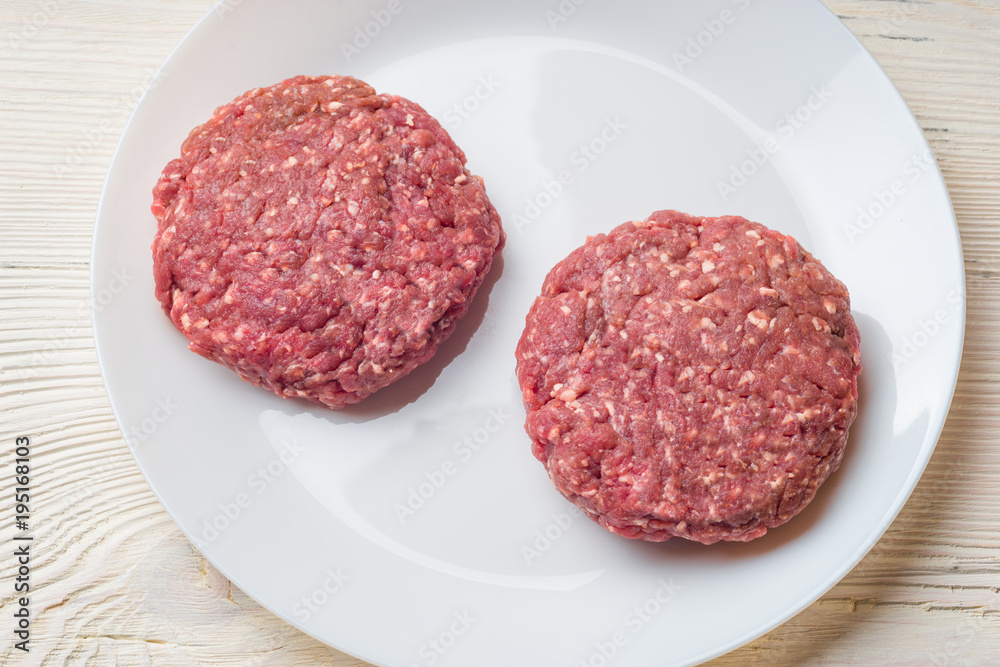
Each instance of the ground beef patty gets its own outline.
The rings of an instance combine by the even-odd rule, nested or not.
[[[589,240],[551,270],[530,312],[516,352],[517,371],[527,412],[526,429],[556,488],[604,527],[625,537],[661,541],[677,536],[705,543],[753,540],[798,513],[813,497],[819,485],[838,467],[857,407],[856,379],[860,369],[859,340],[846,288],[793,239],[739,217],[700,218],[672,211],[659,211],[643,222],[630,222]]]
[[[182,146],[181,157],[167,164],[155,189],[152,210],[159,224],[153,246],[156,296],[175,325],[190,339],[190,349],[283,396],[306,398],[335,408],[359,401],[427,361],[460,320],[505,240],[499,217],[487,197],[482,180],[465,169],[465,156],[437,121],[418,105],[400,97],[376,93],[372,87],[354,78],[298,76],[268,88],[254,89],[218,109],[208,122],[193,130]]]

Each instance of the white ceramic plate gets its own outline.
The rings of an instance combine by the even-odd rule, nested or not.
[[[840,23],[817,2],[799,0],[690,2],[379,0],[368,3],[225,1],[186,36],[139,105],[114,156],[101,203],[94,250],[95,328],[102,369],[117,418],[150,485],[182,529],[227,577],[279,616],[325,642],[382,666],[689,665],[721,654],[771,629],[816,599],[853,567],[883,533],[915,486],[942,428],[954,386],[964,331],[964,279],[956,225],[942,179],[918,125],[885,74]],[[570,511],[528,450],[512,355],[526,312],[548,268],[592,233],[671,207],[703,215],[739,214],[794,235],[848,285],[863,340],[861,408],[843,465],[796,520],[750,544],[637,543],[616,537]],[[508,231],[509,243],[467,318],[430,364],[356,408],[335,412],[277,398],[191,353],[152,297],[150,190],[188,131],[241,91],[302,73],[349,73],[417,101],[443,121],[484,179]]]

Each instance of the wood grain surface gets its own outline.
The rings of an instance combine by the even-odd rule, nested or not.
[[[15,559],[0,555],[0,663],[14,665],[364,665],[287,625],[233,586],[200,556],[164,511],[141,476],[114,421],[98,368],[90,324],[88,274],[97,201],[110,157],[131,110],[152,74],[189,28],[214,4],[209,0],[1,0],[0,5],[0,443],[1,545],[12,545],[13,447],[15,437],[28,435],[32,442],[33,529],[31,654],[13,648]],[[709,664],[715,667],[746,665],[1000,665],[1000,38],[1000,3],[995,0],[825,0],[827,4],[876,57],[909,103],[931,144],[948,185],[958,219],[967,273],[968,323],[961,373],[949,419],[925,474],[897,520],[863,561],[824,597],[772,632]]]

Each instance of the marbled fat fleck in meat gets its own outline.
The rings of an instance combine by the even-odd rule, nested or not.
[[[152,210],[159,224],[153,245],[156,296],[175,325],[188,337],[190,349],[283,396],[305,398],[335,408],[357,402],[428,360],[461,318],[505,241],[500,219],[486,194],[482,180],[465,168],[465,157],[439,123],[416,104],[400,97],[377,93],[368,84],[349,77],[299,76],[270,87],[254,89],[218,109],[209,121],[193,130],[181,148],[181,157],[168,164],[155,188]]]
[[[643,222],[630,222],[592,238],[552,269],[527,317],[525,329],[515,353],[534,455],[544,463],[557,490],[606,528],[625,537],[661,541],[677,536],[705,543],[752,540],[788,520],[810,502],[822,482],[839,466],[850,426],[857,412],[857,377],[860,370],[859,338],[846,288],[793,239],[739,217],[703,218],[662,210]]]

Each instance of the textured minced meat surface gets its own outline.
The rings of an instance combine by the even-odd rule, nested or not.
[[[153,245],[156,296],[175,325],[188,337],[190,349],[283,396],[304,398],[336,408],[359,401],[427,361],[460,320],[505,240],[499,217],[487,197],[482,180],[465,169],[465,156],[435,119],[412,101],[380,93],[354,78],[298,76],[271,87],[254,89],[218,109],[207,123],[193,130],[182,146],[181,157],[168,164],[155,188],[152,209],[159,226]]]
[[[857,376],[860,370],[859,338],[845,287],[793,239],[739,217],[700,218],[672,211],[659,211],[643,222],[630,222],[592,238],[551,270],[529,314],[517,350],[517,372],[527,412],[526,429],[557,490],[607,529],[625,537],[661,541],[677,536],[705,543],[753,540],[798,513],[814,496],[820,484],[839,466],[850,426],[857,412]]]

